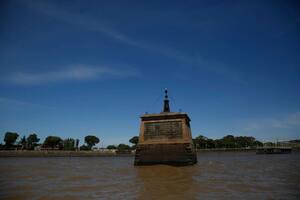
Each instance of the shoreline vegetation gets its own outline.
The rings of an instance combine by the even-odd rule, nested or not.
[[[123,152],[111,151],[104,150],[90,151],[75,151],[53,150],[38,150],[40,151],[32,150],[0,150],[0,158],[11,157],[113,157],[134,156],[135,154],[135,150]],[[216,148],[212,149],[197,149],[197,154],[212,152],[220,152],[218,153],[225,152],[257,152],[255,151],[259,148]],[[292,147],[293,151],[300,151],[300,147]],[[277,147],[272,147],[275,148]]]
[[[73,151],[53,150],[42,150],[38,151],[18,150],[14,150],[6,151],[8,150],[3,150],[1,151],[0,152],[0,157],[101,157],[123,156],[133,156],[134,154],[133,152],[119,153],[118,153],[111,151]]]
[[[92,135],[85,136],[83,145],[79,146],[79,139],[68,138],[62,139],[57,136],[47,136],[43,143],[39,143],[40,139],[38,138],[37,134],[33,133],[26,137],[19,138],[19,134],[14,132],[5,132],[4,144],[0,143],[0,157],[85,157],[108,156],[131,156],[135,154],[136,145],[138,144],[139,136],[133,136],[129,141],[132,145],[123,144],[115,145],[109,145],[105,148],[99,148],[94,146],[100,142],[99,137]],[[287,147],[296,150],[300,150],[300,140],[294,140],[278,142],[274,143],[270,142],[262,142],[251,136],[241,136],[227,135],[220,139],[211,139],[201,135],[193,138],[193,143],[198,153],[209,152],[236,152],[255,151],[260,148],[283,148]]]

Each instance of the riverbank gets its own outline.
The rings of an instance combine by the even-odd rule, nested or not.
[[[135,154],[129,153],[121,153],[111,152],[105,151],[107,152],[99,151],[60,151],[54,150],[34,151],[24,151],[19,150],[15,151],[0,151],[0,157],[96,157],[115,156],[131,156]]]
[[[213,148],[209,149],[197,149],[197,152],[243,152],[254,151],[252,152],[256,151],[256,148]]]
[[[271,148],[291,148],[293,152],[294,151],[300,151],[300,147],[283,147],[277,146],[279,147],[266,147],[250,148],[220,148],[204,149],[197,149],[197,152],[255,152],[259,149],[268,148],[266,149]]]
[[[1,150],[0,153],[0,157],[105,157],[134,156],[134,152],[119,153],[111,151],[71,151],[45,150],[39,151],[17,150]],[[198,154],[199,153],[212,152],[256,152],[257,148],[216,148],[212,149],[197,149]],[[292,151],[300,151],[300,148],[292,148]]]

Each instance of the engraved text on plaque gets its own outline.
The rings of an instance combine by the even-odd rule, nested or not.
[[[150,139],[165,139],[163,138],[169,139],[182,138],[182,122],[180,121],[166,121],[164,122],[147,122],[143,125],[145,125],[144,138],[145,140]]]

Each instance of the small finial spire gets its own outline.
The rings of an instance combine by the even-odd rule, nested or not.
[[[165,90],[165,99],[168,99],[168,91],[166,87]]]
[[[165,90],[165,94],[164,105],[163,112],[170,112],[169,102],[168,97],[168,91],[166,87]]]

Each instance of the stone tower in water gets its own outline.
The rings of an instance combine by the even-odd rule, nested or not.
[[[165,90],[165,95],[163,111],[158,114],[146,114],[141,116],[141,121],[139,138],[139,142],[136,149],[135,159],[134,164],[137,165],[163,164],[186,165],[191,165],[196,163],[197,159],[196,152],[193,145],[191,132],[190,125],[190,119],[186,113],[176,112],[171,112],[170,109],[168,96],[168,92],[169,91]]]

